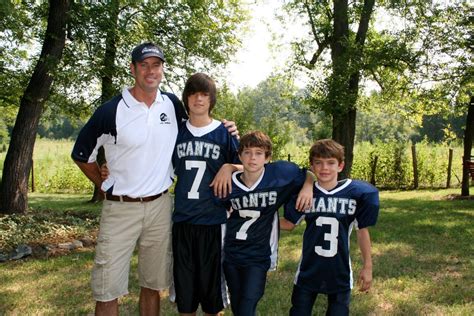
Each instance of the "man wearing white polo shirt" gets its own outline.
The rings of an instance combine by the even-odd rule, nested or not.
[[[98,108],[80,132],[73,149],[72,157],[86,176],[105,192],[91,283],[96,306],[96,315],[118,315],[118,298],[128,293],[128,276],[131,258],[135,245],[139,248],[138,265],[140,292],[140,315],[158,315],[160,308],[160,291],[169,288],[171,281],[171,212],[172,202],[168,192],[173,180],[173,171],[171,161],[178,130],[178,124],[187,118],[184,108],[178,98],[173,94],[158,91],[163,75],[163,64],[165,60],[162,50],[152,43],[142,43],[132,51],[132,61],[130,69],[135,81],[135,86],[123,90],[121,95],[115,97]],[[97,151],[100,146],[104,147],[109,173],[108,179],[102,182],[99,168],[96,162]],[[230,130],[235,130],[235,125],[230,121]]]

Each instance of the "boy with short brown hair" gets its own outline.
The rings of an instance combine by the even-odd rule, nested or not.
[[[224,245],[224,260],[223,267],[230,293],[231,305],[233,314],[237,316],[255,315],[257,305],[264,293],[267,271],[276,269],[279,230],[278,227],[278,208],[297,195],[306,181],[306,190],[296,204],[302,209],[309,207],[312,198],[311,194],[313,179],[313,175],[307,176],[306,169],[301,169],[293,163],[285,161],[270,162],[272,150],[272,144],[270,138],[262,132],[255,131],[241,137],[238,153],[243,166],[243,171],[234,172],[232,176],[233,187],[232,192],[226,201],[227,206],[233,209],[227,221],[227,227]]]
[[[363,181],[347,179],[337,181],[338,174],[344,168],[344,147],[330,139],[324,139],[315,142],[310,151],[310,160],[311,168],[318,180],[314,185],[312,208],[301,213],[296,211],[292,208],[285,209],[284,219],[280,221],[282,229],[291,230],[305,218],[306,226],[303,238],[302,255],[294,283],[290,315],[299,316],[311,315],[313,305],[318,294],[322,293],[328,295],[328,304],[327,315],[348,315],[351,289],[352,285],[352,273],[349,254],[349,239],[353,227],[358,228],[357,235],[363,261],[363,266],[358,279],[360,290],[366,291],[370,288],[372,280],[372,266],[370,236],[367,227],[375,225],[379,211],[379,199],[378,190],[370,184]]]

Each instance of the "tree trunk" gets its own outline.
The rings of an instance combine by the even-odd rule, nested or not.
[[[48,24],[40,56],[28,85],[21,99],[19,110],[12,133],[9,148],[5,157],[0,195],[0,213],[6,214],[15,213],[23,213],[27,210],[28,177],[30,171],[33,151],[39,120],[43,110],[44,103],[49,94],[53,78],[52,74],[56,69],[61,57],[65,42],[66,27],[69,4],[69,0],[50,0]]]
[[[328,98],[331,106],[333,121],[332,138],[345,147],[345,166],[338,178],[342,179],[350,177],[353,160],[353,153],[355,134],[356,116],[357,112],[356,107],[360,77],[361,63],[364,45],[371,15],[373,11],[374,0],[365,0],[359,23],[358,30],[355,39],[355,49],[349,49],[350,44],[348,12],[348,0],[334,0],[334,28],[333,37],[331,43],[332,73]]]
[[[346,113],[343,115],[333,115],[333,123],[332,138],[336,141],[344,146],[345,161],[345,165],[343,170],[339,173],[339,179],[349,178],[351,171],[353,159],[353,153],[355,133],[356,115],[356,110],[355,108]]]
[[[112,98],[117,92],[113,84],[113,78],[116,73],[115,61],[117,50],[117,27],[119,12],[119,0],[113,0],[108,3],[109,11],[109,18],[110,24],[107,30],[105,52],[103,61],[102,78],[101,103],[104,103]],[[103,200],[103,196],[97,186],[94,186],[94,191],[92,196],[90,202],[97,202]],[[98,152],[97,159],[99,166],[106,163],[104,147],[100,147]]]
[[[471,96],[469,105],[468,106],[468,111],[466,119],[465,133],[464,136],[463,167],[462,185],[461,194],[463,196],[470,196],[469,187],[470,175],[468,167],[466,161],[470,159],[473,141],[474,135],[474,96]]]

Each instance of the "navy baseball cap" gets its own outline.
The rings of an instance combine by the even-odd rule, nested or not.
[[[160,47],[150,42],[146,42],[148,43],[143,43],[139,45],[134,48],[131,54],[132,60],[132,62],[142,61],[147,58],[152,57],[156,57],[160,58],[164,63],[166,61],[165,60],[163,52]]]

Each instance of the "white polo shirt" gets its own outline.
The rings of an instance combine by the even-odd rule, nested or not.
[[[127,195],[131,197],[142,197],[154,195],[162,192],[169,188],[172,183],[173,172],[171,159],[174,148],[178,130],[178,123],[176,105],[177,98],[173,95],[176,100],[170,100],[170,95],[159,91],[153,104],[149,107],[144,103],[137,101],[130,93],[127,87],[122,92],[121,98],[115,98],[102,106],[96,111],[79,135],[72,153],[73,159],[81,161],[92,162],[96,161],[97,151],[100,146],[104,147],[110,177],[102,184],[102,190],[106,191],[113,187],[112,194],[117,195]],[[179,122],[184,118],[180,117]]]

